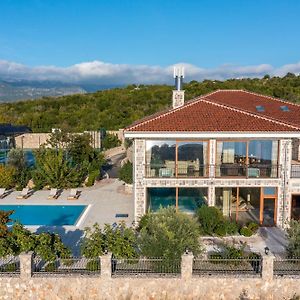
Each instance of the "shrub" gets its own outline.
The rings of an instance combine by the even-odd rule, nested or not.
[[[88,179],[86,183],[86,186],[93,186],[95,182],[95,181],[99,175],[99,170],[94,170],[90,172],[88,176]]]
[[[106,150],[112,148],[117,147],[121,145],[121,142],[116,135],[107,133],[105,137],[101,142],[101,144],[102,148]]]
[[[10,263],[6,265],[5,265],[3,269],[4,269],[5,272],[15,272],[17,268],[15,263]]]
[[[247,226],[251,231],[252,229],[253,234],[254,234],[258,231],[259,227],[259,224],[258,224],[254,222],[250,222]]]
[[[209,207],[205,205],[199,208],[197,212],[197,216],[200,224],[201,233],[204,234],[213,235],[217,229],[224,220],[222,213],[218,208],[214,207]],[[218,231],[222,233],[222,230],[218,229],[220,230]]]
[[[292,220],[291,221],[287,230],[287,234],[288,242],[287,251],[290,256],[300,257],[300,221]]]
[[[100,264],[99,260],[93,259],[95,260],[91,260],[87,263],[86,268],[86,270],[91,271],[95,271],[100,270]]]
[[[132,163],[128,161],[122,167],[119,172],[119,179],[123,181],[128,184],[132,184],[133,182],[133,167]]]
[[[57,266],[56,262],[49,262],[45,267],[45,271],[48,272],[55,272],[53,271],[57,270]]]
[[[240,229],[240,234],[244,236],[249,237],[253,235],[253,231],[249,228],[245,226]]]
[[[142,254],[147,257],[163,257],[169,259],[175,259],[180,258],[185,251],[187,249],[193,252],[196,256],[202,252],[202,249],[199,240],[200,235],[199,226],[195,219],[181,212],[176,212],[176,209],[172,207],[161,208],[155,213],[148,213],[146,221],[141,227],[138,243]]]
[[[0,165],[0,184],[2,188],[6,188],[8,189],[13,187],[15,183],[15,168],[7,166]]]

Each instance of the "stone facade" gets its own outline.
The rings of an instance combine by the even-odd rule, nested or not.
[[[205,178],[147,178],[145,173],[146,155],[146,140],[142,139],[135,139],[134,144],[134,187],[135,209],[135,220],[138,221],[141,216],[146,212],[146,203],[147,199],[146,190],[147,187],[208,187],[208,205],[215,206],[215,187],[276,187],[278,192],[277,219],[277,226],[284,227],[290,219],[291,209],[291,195],[292,189],[290,177],[292,156],[292,139],[281,140],[279,144],[279,158],[280,172],[278,178],[215,178],[215,171],[213,167],[210,167],[209,176]],[[216,140],[212,138],[209,142],[209,162],[210,166],[214,166],[216,162]],[[294,187],[298,181],[300,190],[300,179],[294,179]]]
[[[300,276],[292,278],[290,277],[273,277],[273,256],[263,256],[262,274],[258,277],[230,276],[205,276],[201,277],[193,276],[192,272],[193,256],[189,254],[182,255],[181,276],[173,278],[167,277],[151,277],[151,275],[139,278],[135,277],[111,277],[111,257],[109,254],[101,257],[101,273],[97,276],[87,276],[58,275],[54,276],[46,275],[37,277],[32,275],[32,254],[23,254],[21,260],[21,275],[18,277],[0,277],[0,299],[15,300],[43,300],[56,300],[60,299],[69,300],[86,300],[135,299],[176,300],[181,299],[188,300],[201,299],[212,300],[219,299],[230,300],[228,299],[275,300],[289,299],[295,294],[300,296]],[[241,298],[242,293],[248,297]]]

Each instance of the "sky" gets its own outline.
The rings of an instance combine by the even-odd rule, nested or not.
[[[69,82],[90,82],[107,84],[126,83],[162,83],[172,79],[172,70],[174,65],[184,65],[187,80],[218,79],[261,76],[267,74],[283,76],[287,71],[300,73],[300,41],[299,37],[300,25],[300,0],[137,0],[0,0],[0,79],[58,80]]]

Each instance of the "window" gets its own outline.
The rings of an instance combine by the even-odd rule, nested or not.
[[[147,211],[157,211],[161,207],[166,207],[173,206],[182,212],[193,213],[201,206],[207,202],[207,198],[208,188],[147,188]]]
[[[291,111],[290,110],[288,106],[284,105],[285,106],[280,106],[280,109],[285,112]]]
[[[265,110],[264,106],[260,105],[256,106],[257,113],[258,112],[265,112]]]
[[[202,177],[208,175],[207,163],[208,157],[208,142],[196,141],[154,141],[148,140],[146,143],[146,177]]]
[[[146,162],[147,166],[146,173],[148,177],[175,177],[175,161],[176,141],[146,141]]]

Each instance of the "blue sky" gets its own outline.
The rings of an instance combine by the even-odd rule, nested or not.
[[[194,72],[197,80],[203,78],[198,74],[207,69],[206,76],[226,77],[235,76],[249,76],[266,72],[277,74],[286,65],[291,64],[291,70],[300,71],[300,41],[299,37],[300,23],[300,1],[296,0],[216,0],[212,1],[200,0],[80,0],[0,0],[0,59],[6,67],[0,67],[0,75],[7,76],[8,64],[11,76],[15,76],[14,69],[23,68],[23,72],[36,73],[40,74],[41,70],[45,73],[41,66],[55,66],[56,72],[69,71],[73,65],[90,62],[100,62],[100,64],[84,64],[84,73],[89,69],[89,77],[93,77],[95,72],[103,67],[102,63],[117,66],[124,66],[130,71],[137,66],[149,66],[148,74],[157,70],[156,65],[165,72],[171,66],[178,63],[185,63],[199,70]],[[227,73],[224,71],[249,66],[260,67],[259,71],[246,69]]]

